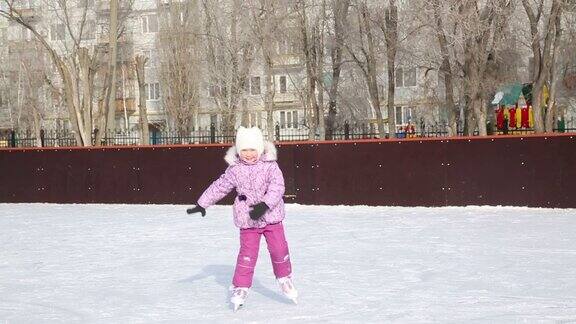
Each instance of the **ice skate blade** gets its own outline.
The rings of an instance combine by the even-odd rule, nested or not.
[[[297,300],[298,299],[294,298],[289,299],[296,305],[298,304]]]
[[[236,312],[244,305],[242,304],[233,304],[233,311]]]

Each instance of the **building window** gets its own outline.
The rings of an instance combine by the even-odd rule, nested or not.
[[[92,0],[80,0],[78,4],[80,8],[93,8],[94,6],[94,1]]]
[[[219,86],[214,84],[209,86],[209,96],[211,97],[215,97],[219,96],[220,92]]]
[[[223,82],[219,85],[216,83],[210,84],[208,88],[210,98],[211,97],[216,97],[227,94],[227,87],[225,83]]]
[[[29,40],[27,41],[34,39],[35,36],[34,35],[31,30],[27,29],[29,28],[22,27],[21,39],[24,40]]]
[[[227,90],[227,86],[225,82],[223,81],[222,81],[219,88],[219,93],[224,96],[227,96],[228,94]]]
[[[158,82],[154,83],[149,83],[145,84],[146,100],[158,100],[160,97],[160,87]]]
[[[293,123],[293,128],[298,129],[299,127],[298,115],[298,111],[293,111],[292,116],[293,120],[292,125]]]
[[[279,40],[276,43],[276,50],[278,55],[293,54],[298,53],[299,49],[299,45],[298,44],[295,40],[291,40],[286,38]]]
[[[145,33],[154,33],[158,32],[158,22],[157,15],[155,14],[150,14],[152,15],[148,15],[142,16],[142,32]]]
[[[398,106],[396,107],[395,108],[395,122],[397,126],[404,125],[408,124],[412,119],[412,107],[404,107]]]
[[[260,113],[258,112],[254,112],[256,113],[250,113],[249,116],[249,121],[250,127],[261,127],[260,117]]]
[[[19,9],[32,9],[36,7],[36,0],[20,0],[16,1],[11,1],[9,2],[14,2],[13,6]],[[8,1],[1,1],[0,4],[0,9],[7,9],[7,5],[5,3]]]
[[[260,81],[260,77],[252,77],[251,80],[251,94],[253,95],[257,95],[261,94],[261,88]]]
[[[282,39],[277,41],[277,53],[280,54],[287,54],[289,51],[289,44],[287,40],[288,39]]]
[[[84,25],[83,28],[82,33],[82,37],[80,37],[84,40],[91,40],[95,39],[96,29],[96,24],[94,20],[87,20]]]
[[[280,114],[280,128],[284,129],[291,128],[297,129],[298,127],[298,111],[281,111]]]
[[[147,65],[150,66],[155,66],[156,60],[156,58],[155,51],[151,49],[146,49],[142,51],[142,55],[148,59],[147,61]]]
[[[287,128],[293,128],[292,125],[292,118],[293,114],[290,110],[288,113],[287,111]]]
[[[249,79],[245,78],[243,81],[242,86],[245,94],[246,92],[246,94],[250,93],[250,84]]]
[[[280,93],[286,93],[287,91],[287,80],[286,76],[280,76],[279,81],[280,90],[279,88]]]
[[[403,77],[403,68],[397,68],[395,72],[395,86],[398,87],[403,87],[403,82],[404,78]]]
[[[65,25],[63,24],[54,24],[56,25],[51,25],[50,32],[50,39],[53,41],[64,40],[65,38]]]
[[[416,68],[406,68],[400,67],[396,69],[396,78],[395,82],[396,87],[412,87],[416,86]]]
[[[55,126],[57,131],[63,131],[70,130],[70,121],[65,119],[63,119],[57,118],[59,119],[55,119],[56,124]]]
[[[19,40],[30,40],[31,38],[29,37],[31,33],[30,32],[27,28],[23,27],[19,28],[20,33],[19,34]]]

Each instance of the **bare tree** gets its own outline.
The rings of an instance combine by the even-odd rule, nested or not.
[[[307,111],[312,112],[308,115],[309,135],[309,139],[315,139],[318,133],[321,140],[325,139],[324,93],[325,89],[324,82],[324,64],[325,56],[324,49],[325,45],[324,38],[327,20],[326,15],[326,4],[324,0],[321,3],[309,5],[306,1],[297,1],[297,12],[300,35],[299,44],[300,42],[303,54],[306,76],[306,90],[304,93],[304,101]]]
[[[533,55],[532,72],[531,78],[533,82],[532,91],[532,104],[534,116],[534,127],[536,133],[552,132],[553,122],[553,104],[547,112],[543,108],[547,106],[543,102],[543,89],[545,85],[555,85],[554,76],[556,53],[558,50],[558,42],[561,36],[560,19],[562,12],[563,1],[559,0],[553,0],[548,12],[545,12],[545,0],[539,0],[535,9],[530,1],[522,0],[522,4],[525,10],[529,22],[531,38],[531,47]]]
[[[137,55],[134,61],[134,68],[136,72],[139,92],[139,117],[140,139],[140,145],[149,145],[149,134],[147,112],[146,108],[145,85],[145,65],[148,59],[141,55]]]
[[[273,117],[274,109],[275,86],[274,69],[274,51],[273,47],[275,42],[276,28],[281,25],[281,17],[277,16],[279,3],[277,0],[256,0],[251,7],[251,13],[253,34],[255,37],[259,46],[264,72],[264,82],[265,86],[264,99],[264,109],[266,113],[266,129],[268,138],[274,138],[274,121]]]
[[[558,45],[558,50],[556,53],[555,76],[552,80],[556,80],[556,84],[551,87],[550,98],[548,102],[549,109],[553,109],[556,116],[556,122],[570,118],[572,121],[576,111],[576,98],[575,94],[576,86],[576,58],[573,54],[576,50],[576,2],[571,4],[565,2],[561,22],[561,28],[557,28],[556,32],[561,31],[561,41]],[[550,107],[551,103],[554,108]]]
[[[248,76],[255,58],[255,53],[261,42],[256,38],[257,45],[254,44],[255,36],[251,24],[253,7],[251,3],[239,0],[225,1],[212,1],[202,0],[202,6],[204,17],[204,36],[203,43],[206,51],[204,56],[206,60],[207,79],[209,83],[209,96],[223,117],[223,130],[231,130],[235,125],[240,112],[245,114],[248,91],[250,87]]]
[[[463,122],[465,134],[472,135],[477,129],[480,135],[487,134],[486,123],[494,117],[488,110],[488,103],[496,88],[507,82],[518,81],[514,63],[520,61],[513,56],[518,54],[514,49],[514,39],[508,23],[514,9],[511,2],[498,0],[484,1],[469,0],[463,1],[420,1],[414,9],[422,27],[413,37],[421,39],[423,43],[420,47],[422,63],[427,72],[438,71],[439,83],[433,91],[431,105],[439,105],[439,126],[446,122],[446,130],[451,137],[457,135],[459,122]]]
[[[6,88],[6,99],[9,103],[9,108],[10,126],[14,129],[25,130],[33,135],[36,139],[36,146],[41,146],[40,133],[44,125],[45,116],[47,111],[46,106],[50,103],[49,93],[50,89],[46,79],[51,71],[44,60],[42,55],[37,55],[37,53],[44,53],[41,47],[34,43],[10,44],[10,56],[6,58],[6,69],[4,75],[5,81],[12,81],[8,84],[3,84]]]
[[[11,22],[26,28],[46,51],[57,71],[60,81],[52,86],[61,86],[71,125],[78,145],[87,146],[91,145],[91,139],[93,119],[94,78],[98,70],[100,58],[103,54],[101,47],[91,45],[85,41],[87,33],[94,33],[95,23],[90,26],[88,18],[89,6],[88,0],[83,2],[62,0],[58,1],[44,1],[35,8],[22,7],[22,3],[12,0],[2,0],[6,9],[1,9],[0,14]],[[53,14],[59,25],[48,27],[54,29],[50,32],[62,41],[58,44],[50,42],[45,31],[47,27],[42,25],[28,15],[30,10],[37,10],[36,15]],[[119,28],[114,35],[118,36],[123,29]],[[133,0],[129,0],[124,6],[129,7]],[[40,9],[49,9],[40,13]]]
[[[464,131],[467,135],[471,135],[477,130],[482,136],[487,134],[486,124],[489,115],[488,110],[488,100],[498,83],[498,73],[503,73],[508,70],[497,71],[495,67],[502,65],[501,54],[505,48],[505,35],[507,31],[509,16],[513,8],[510,1],[501,0],[481,1],[474,0],[456,1],[433,1],[423,2],[422,20],[424,29],[428,28],[436,42],[431,44],[428,49],[431,61],[428,69],[438,70],[440,76],[444,83],[444,95],[439,103],[444,111],[444,115],[447,119],[447,126],[448,134],[452,136],[456,135],[459,117],[459,106],[464,107],[462,117],[464,121]],[[432,16],[433,20],[428,19]]]
[[[338,112],[338,101],[340,77],[344,61],[343,56],[345,32],[348,25],[347,21],[350,4],[350,0],[331,0],[332,14],[332,25],[333,33],[331,43],[330,52],[332,75],[330,87],[328,92],[329,96],[328,114],[326,128],[327,138],[332,139],[336,120],[336,116]]]
[[[389,0],[387,9],[385,7],[384,17],[380,21],[379,25],[385,37],[386,49],[387,56],[388,78],[387,110],[388,112],[388,132],[391,137],[395,137],[395,86],[396,88],[395,79],[396,55],[398,44],[398,10],[395,0]]]
[[[354,8],[356,12],[357,39],[355,43],[349,36],[346,47],[351,56],[362,72],[364,76],[370,99],[371,106],[376,116],[380,138],[385,138],[385,130],[383,126],[383,122],[380,99],[378,81],[379,53],[378,45],[380,45],[374,34],[375,29],[373,24],[374,18],[366,0],[359,0],[355,2]],[[393,116],[389,116],[389,123],[393,123],[392,120]],[[395,136],[393,131],[389,136]]]
[[[489,1],[480,8],[476,0],[469,0],[461,2],[459,9],[462,19],[472,23],[464,26],[464,63],[463,67],[464,79],[464,91],[466,102],[466,116],[464,130],[467,135],[472,135],[477,126],[480,135],[486,135],[487,107],[485,82],[487,75],[487,67],[507,22],[509,9],[511,5],[508,0],[497,0]]]
[[[34,36],[37,41],[45,48],[52,60],[59,74],[62,81],[65,98],[68,109],[70,120],[75,134],[76,140],[79,145],[91,145],[91,119],[90,115],[92,100],[92,93],[91,89],[86,89],[80,90],[77,86],[80,82],[83,86],[90,83],[89,81],[95,72],[96,59],[98,52],[94,51],[91,55],[88,50],[81,45],[80,41],[84,28],[85,20],[80,22],[80,26],[78,34],[74,33],[72,27],[74,23],[69,18],[67,1],[61,1],[57,2],[58,9],[63,13],[62,17],[69,35],[73,42],[72,51],[65,54],[60,54],[54,46],[49,43],[45,36],[40,33],[34,23],[23,14],[24,10],[18,7],[13,0],[3,0],[7,9],[0,9],[0,15],[6,18],[10,21],[20,25],[29,30]],[[86,11],[87,7],[83,9]]]
[[[117,131],[116,124],[117,100],[119,99],[117,93],[119,84],[125,82],[125,73],[132,74],[133,72],[130,67],[132,58],[131,51],[126,51],[126,47],[130,45],[130,39],[131,35],[126,31],[126,23],[131,18],[132,12],[132,7],[135,0],[127,0],[123,1],[115,0],[106,0],[108,1],[99,3],[100,8],[98,10],[108,14],[108,22],[102,25],[101,48],[106,51],[107,57],[107,62],[105,65],[102,59],[96,74],[101,76],[101,92],[96,100],[99,104],[93,116],[95,127],[98,131],[95,137],[95,145],[101,145],[103,136],[108,135],[112,135]],[[124,86],[122,86],[122,94],[125,106],[125,99]],[[117,67],[121,63],[120,69]],[[123,117],[127,120],[127,115]],[[94,92],[94,96],[98,95]]]
[[[200,35],[198,20],[198,5],[196,1],[181,2],[171,1],[162,6],[159,11],[160,27],[157,43],[160,65],[159,71],[161,84],[163,91],[162,100],[170,122],[181,135],[189,134],[196,125],[195,120],[198,114],[200,94],[200,82],[201,78],[200,71]]]
[[[117,69],[117,56],[118,49],[117,40],[118,20],[118,0],[110,0],[109,36],[108,34],[109,42],[109,47],[108,68],[110,81],[107,93],[107,98],[105,107],[106,115],[106,131],[111,135],[115,130],[116,97]]]
[[[444,81],[444,85],[445,109],[448,120],[448,136],[457,136],[457,118],[459,111],[455,103],[454,94],[454,80],[452,63],[453,59],[449,49],[450,45],[446,34],[446,30],[449,29],[442,15],[442,11],[451,10],[448,8],[444,8],[441,6],[446,4],[446,2],[438,0],[432,0],[430,3],[432,6],[434,20],[433,29],[435,31],[441,55],[441,62],[439,71]]]

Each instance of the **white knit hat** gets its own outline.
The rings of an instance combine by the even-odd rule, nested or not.
[[[264,141],[262,132],[258,127],[247,128],[240,126],[237,132],[236,137],[235,145],[238,153],[244,149],[253,149],[257,151],[258,155],[262,155],[264,148]]]

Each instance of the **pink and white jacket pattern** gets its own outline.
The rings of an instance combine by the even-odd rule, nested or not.
[[[234,201],[233,210],[234,224],[241,229],[252,228],[262,228],[269,224],[281,223],[285,216],[283,197],[285,188],[283,175],[277,163],[277,151],[273,143],[265,141],[264,150],[259,160],[253,164],[248,164],[240,159],[234,146],[227,151],[225,160],[229,165],[225,172],[207,188],[198,200],[198,205],[206,208],[214,204],[223,198],[235,188],[238,195]],[[249,215],[250,206],[263,201],[270,209],[258,220],[252,220]],[[246,196],[246,200],[238,199],[241,195]]]

